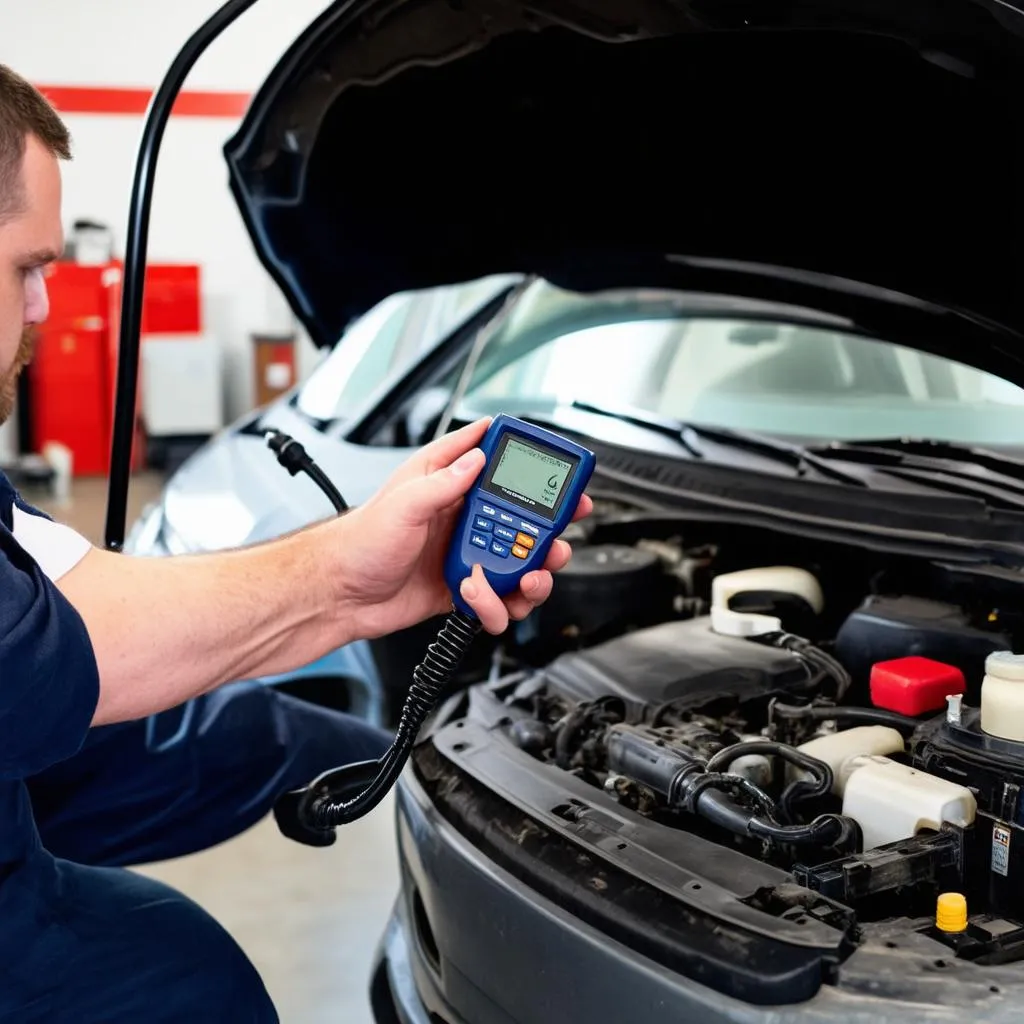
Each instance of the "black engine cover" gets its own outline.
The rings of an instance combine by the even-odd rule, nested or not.
[[[745,699],[798,691],[809,677],[804,663],[794,654],[752,641],[719,635],[712,631],[709,616],[638,630],[583,651],[564,654],[551,663],[544,675],[551,690],[581,702],[614,695],[631,702],[656,705],[672,702],[681,709],[721,698]]]

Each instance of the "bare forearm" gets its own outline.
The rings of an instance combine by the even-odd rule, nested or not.
[[[280,672],[308,662],[349,641],[346,608],[328,570],[337,522],[318,526],[273,543],[239,551],[162,559],[135,558],[94,550],[57,584],[83,617],[91,638],[100,670],[101,693],[94,724],[134,719],[174,706],[229,681]]]

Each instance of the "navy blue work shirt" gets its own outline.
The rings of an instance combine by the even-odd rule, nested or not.
[[[51,902],[48,888],[59,885],[59,876],[52,869],[52,859],[41,848],[24,779],[74,755],[84,743],[99,697],[99,675],[94,651],[82,619],[32,557],[18,543],[13,532],[16,515],[24,513],[49,518],[22,502],[5,476],[0,473],[0,985],[2,981],[6,933],[19,934],[4,924],[29,917],[43,930],[60,924],[49,920]]]

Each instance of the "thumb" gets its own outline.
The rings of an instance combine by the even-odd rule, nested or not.
[[[471,487],[486,462],[484,454],[480,449],[474,448],[462,455],[452,464],[409,482],[399,490],[405,507],[403,511],[405,520],[414,524],[425,524],[459,500]]]

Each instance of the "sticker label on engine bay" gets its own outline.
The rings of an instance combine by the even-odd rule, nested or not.
[[[992,836],[991,871],[1004,876],[1008,876],[1009,853],[1011,834],[1009,828],[998,824],[994,826]]]

